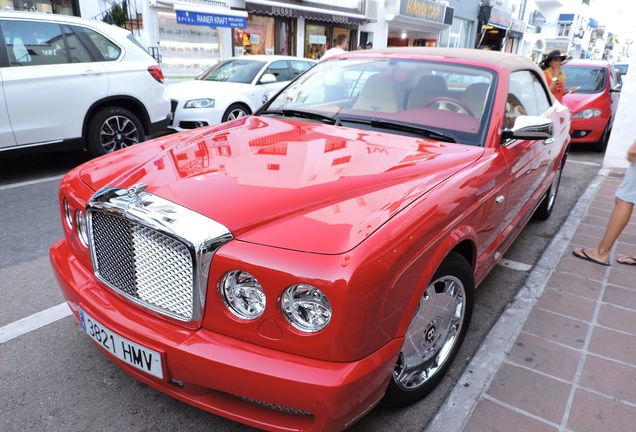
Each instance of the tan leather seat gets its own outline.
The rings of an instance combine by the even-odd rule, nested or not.
[[[487,83],[475,83],[468,86],[461,95],[461,101],[469,107],[475,116],[479,119],[483,113],[488,91],[490,85]]]
[[[361,110],[366,110],[384,112],[396,112],[401,110],[399,89],[395,82],[387,80],[381,78],[379,73],[369,77],[365,83],[352,109]]]

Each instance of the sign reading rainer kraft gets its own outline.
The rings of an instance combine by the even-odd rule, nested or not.
[[[400,5],[400,15],[402,16],[441,23],[444,23],[445,10],[446,6],[442,4],[435,2],[423,0],[401,0]]]

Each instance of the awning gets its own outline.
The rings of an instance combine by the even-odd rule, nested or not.
[[[598,28],[598,21],[592,18],[589,18],[589,26],[592,28]]]
[[[211,6],[206,6],[201,4],[181,3],[174,3],[173,7],[176,13],[177,24],[195,25],[213,27],[246,28],[247,24],[247,12]]]
[[[367,20],[366,16],[348,9],[333,7],[329,9],[324,9],[293,2],[285,2],[285,3],[267,0],[252,0],[245,2],[246,10],[250,13],[257,13],[272,16],[295,17],[295,18],[302,17],[311,20],[349,25],[364,24]]]
[[[545,16],[540,12],[536,10],[533,13],[535,17],[536,17],[542,21],[544,22],[542,23],[547,23],[547,20]]]
[[[574,14],[560,14],[558,19],[558,23],[572,23],[574,20]]]

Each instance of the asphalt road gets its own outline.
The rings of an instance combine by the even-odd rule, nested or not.
[[[65,315],[65,306],[54,308],[64,303],[48,261],[48,249],[62,234],[57,198],[57,190],[62,174],[85,160],[86,156],[81,152],[7,158],[0,158],[0,386],[0,430],[6,432],[21,431],[170,431],[175,430],[229,432],[255,430],[189,406],[152,389],[130,377],[111,362],[80,329],[73,318]],[[405,409],[393,411],[379,406],[348,430],[359,432],[422,431],[452,388],[491,327],[522,285],[526,276],[600,167],[603,155],[573,148],[565,168],[555,210],[547,222],[530,222],[496,268],[478,289],[472,323],[464,345],[450,372],[426,399]],[[38,328],[28,327],[33,322],[42,323],[51,322]],[[4,340],[9,333],[17,336]],[[55,315],[64,312],[61,319]]]

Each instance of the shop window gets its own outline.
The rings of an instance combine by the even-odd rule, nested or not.
[[[247,27],[244,29],[234,29],[234,56],[253,54],[264,54],[273,55],[275,52],[275,19],[272,17],[253,15],[249,15],[247,19]]]
[[[211,67],[218,63],[220,55],[219,50],[219,39],[216,28],[201,26],[177,24],[175,13],[158,12],[158,24],[160,53],[162,61],[161,66],[166,79],[181,79],[194,78]]]
[[[327,43],[330,38],[329,30],[326,26],[322,25],[306,24],[305,39],[305,52],[304,57],[311,59],[319,59],[328,48]]]

